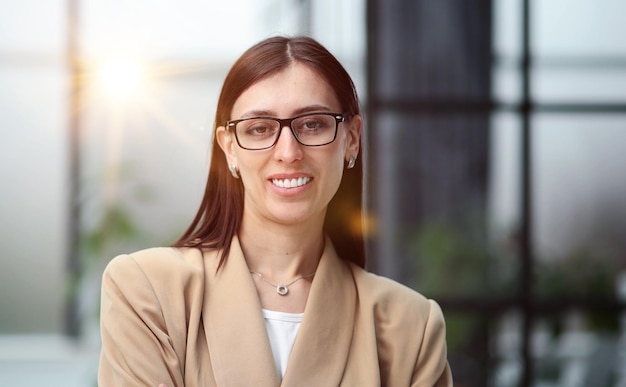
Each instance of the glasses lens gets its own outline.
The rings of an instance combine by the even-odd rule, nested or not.
[[[267,148],[273,145],[275,139],[280,129],[280,123],[271,119],[250,119],[239,122],[236,126],[237,139],[242,147],[250,149],[260,149]]]
[[[298,140],[303,144],[313,146],[323,145],[332,142],[335,137],[337,126],[336,118],[332,115],[324,114],[313,114],[300,117],[293,121],[292,126]]]
[[[291,120],[291,126],[294,134],[299,142],[304,145],[311,146],[318,146],[328,144],[335,140],[338,123],[335,114],[317,113],[301,116]],[[238,122],[235,127],[236,134],[239,145],[246,149],[258,150],[272,147],[276,141],[281,132],[281,125],[290,120],[278,120],[270,118],[250,118]]]

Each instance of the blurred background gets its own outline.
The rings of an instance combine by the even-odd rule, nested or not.
[[[331,50],[351,73],[360,93],[366,121],[363,156],[366,168],[366,217],[369,269],[400,281],[439,301],[447,319],[449,358],[457,386],[626,386],[626,89],[625,2],[618,0],[481,0],[466,2],[447,0],[231,0],[223,3],[192,0],[26,0],[0,2],[0,384],[14,386],[95,386],[99,346],[98,323],[100,277],[104,267],[116,254],[173,242],[191,221],[202,195],[208,164],[214,111],[221,84],[232,62],[249,46],[270,35],[311,35]]]

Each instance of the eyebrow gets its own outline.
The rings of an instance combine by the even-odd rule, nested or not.
[[[313,104],[315,105],[310,105],[296,109],[293,113],[293,116],[295,116],[311,112],[330,112],[331,110],[328,106],[319,104]],[[259,117],[274,117],[276,116],[273,111],[265,110],[253,110],[245,112],[240,118]]]

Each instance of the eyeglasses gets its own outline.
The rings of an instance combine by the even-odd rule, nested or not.
[[[345,121],[345,114],[318,112],[299,115],[295,117],[283,119],[268,117],[254,117],[228,121],[225,126],[230,130],[234,130],[237,143],[241,148],[249,150],[261,150],[273,147],[277,142],[283,127],[289,126],[296,140],[301,144],[307,146],[321,146],[329,144],[335,140],[339,123]]]

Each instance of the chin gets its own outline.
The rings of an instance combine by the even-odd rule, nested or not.
[[[305,223],[312,221],[315,217],[315,213],[308,209],[298,208],[294,208],[291,206],[284,206],[283,204],[282,208],[278,209],[274,211],[270,210],[269,212],[271,215],[271,219],[273,219],[278,223],[288,225],[293,225]]]
[[[287,225],[295,225],[305,223],[311,219],[311,216],[299,216],[295,214],[279,214],[281,215],[276,214],[273,218],[277,223]]]

